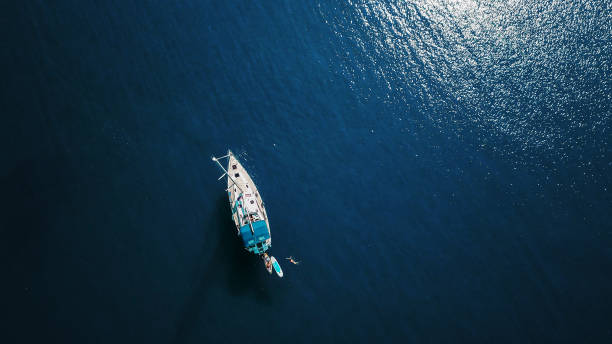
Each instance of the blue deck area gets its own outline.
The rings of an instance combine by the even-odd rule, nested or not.
[[[263,253],[270,247],[264,243],[265,241],[270,238],[270,234],[266,222],[263,220],[252,223],[253,231],[252,233],[249,225],[242,226],[240,230],[240,235],[242,239],[244,245],[250,252],[257,253]],[[261,247],[257,247],[258,243],[262,243]]]

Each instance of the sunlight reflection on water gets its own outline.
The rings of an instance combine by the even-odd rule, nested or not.
[[[485,145],[487,140],[502,140],[509,143],[495,145],[494,150],[506,156],[546,154],[557,160],[564,160],[569,152],[587,147],[595,141],[594,149],[603,154],[609,150],[601,139],[610,123],[610,68],[612,19],[603,15],[606,5],[583,1],[524,2],[512,1],[446,0],[390,1],[372,0],[368,1],[351,1],[349,6],[340,10],[323,14],[341,42],[338,52],[341,69],[354,91],[363,99],[375,97],[408,107],[413,102],[428,117],[428,121],[460,137],[464,131],[476,131],[477,140]],[[359,81],[373,74],[386,93],[378,95]],[[362,64],[342,63],[344,57],[355,54],[361,57]],[[415,114],[405,113],[399,115],[408,118]]]

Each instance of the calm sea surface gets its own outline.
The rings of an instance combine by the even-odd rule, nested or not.
[[[608,1],[373,0],[369,1],[58,1],[19,1],[3,6],[1,56],[3,71],[0,182],[0,250],[2,265],[1,343],[612,343],[612,122],[612,4]],[[235,236],[220,171],[209,158],[231,149],[237,154],[258,185],[271,220],[272,251],[286,270],[284,279],[268,275],[259,259],[244,252]],[[290,255],[301,261],[296,267],[283,259]]]

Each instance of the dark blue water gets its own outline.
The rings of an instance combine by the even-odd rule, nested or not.
[[[5,5],[2,11],[2,162],[0,166],[2,293],[1,343],[314,343],[395,342],[612,343],[612,184],[611,112],[612,97],[612,9],[609,1],[374,1],[180,1],[26,1]],[[235,236],[219,170],[209,158],[229,149],[237,153],[261,190],[271,220],[272,254],[281,259],[293,255],[303,262],[295,267],[282,259],[285,279],[268,275],[259,259],[244,252]]]

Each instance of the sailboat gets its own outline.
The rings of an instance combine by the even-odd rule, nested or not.
[[[271,239],[270,226],[263,200],[256,186],[247,172],[232,152],[228,150],[227,154],[221,157],[212,157],[212,160],[217,163],[224,173],[219,180],[227,176],[227,192],[232,213],[231,217],[236,227],[236,233],[241,239],[242,244],[247,251],[260,256],[270,274],[274,270],[279,277],[283,277],[283,272],[276,259],[272,256],[268,255],[266,251],[271,247]],[[226,158],[228,162],[226,169],[219,161]]]

